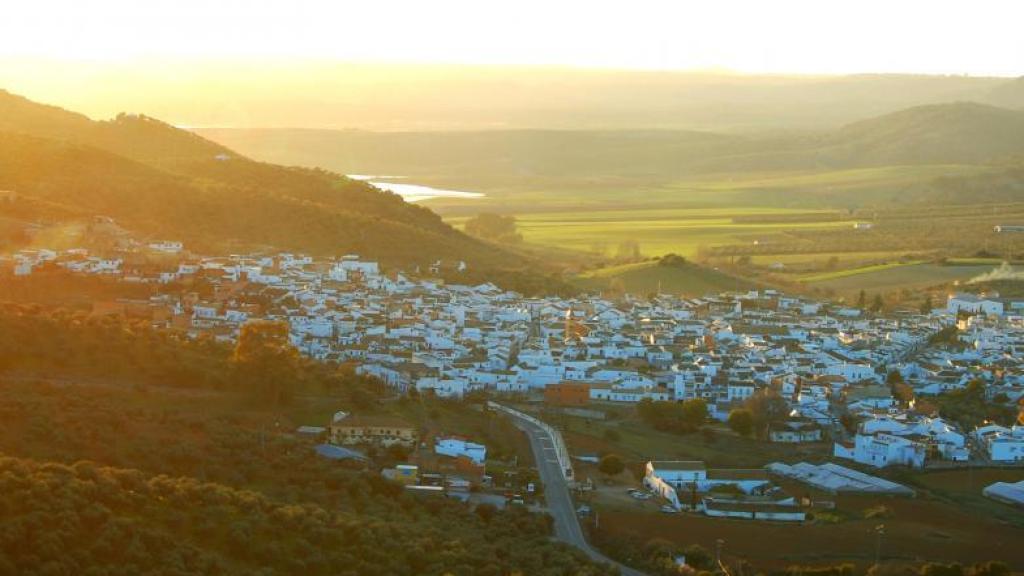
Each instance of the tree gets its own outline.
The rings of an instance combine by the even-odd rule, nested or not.
[[[763,389],[758,391],[746,400],[745,407],[752,413],[755,430],[760,434],[764,434],[770,424],[783,421],[788,417],[790,409],[788,404],[776,391],[769,389]]]
[[[881,312],[884,306],[884,302],[882,298],[881,294],[875,294],[875,295],[872,301],[871,307],[871,311],[877,313]]]
[[[733,431],[742,436],[751,436],[754,426],[754,417],[750,409],[733,409],[728,416],[728,425]]]
[[[863,309],[867,306],[867,298],[866,293],[862,288],[858,294],[856,305],[858,308]]]
[[[708,413],[706,401],[702,399],[693,399],[685,401],[681,404],[681,419],[686,423],[692,426],[698,427],[706,422]]]
[[[468,234],[497,243],[514,244],[522,242],[522,235],[517,232],[517,225],[515,216],[507,216],[491,213],[481,213],[465,222],[465,230]]]
[[[653,401],[649,399],[643,399],[637,406],[637,412],[641,419],[658,430],[682,434],[695,432],[706,421],[708,414],[706,402],[701,399],[690,400],[680,403],[665,401]]]
[[[243,325],[231,359],[236,369],[236,378],[244,390],[261,400],[275,405],[285,402],[289,399],[291,388],[290,384],[298,371],[300,360],[299,351],[289,342],[289,327],[285,322],[262,321],[253,321]]]
[[[912,387],[905,383],[901,373],[897,370],[893,370],[887,374],[886,381],[890,388],[892,396],[904,405],[914,399],[914,391]]]
[[[686,266],[688,262],[685,257],[679,255],[674,253],[670,253],[661,257],[658,261],[658,266],[671,267],[682,267]]]
[[[625,469],[625,465],[620,457],[614,454],[607,454],[600,459],[598,467],[599,471],[608,476],[615,476],[621,473]]]
[[[934,307],[933,300],[931,294],[928,294],[925,299],[920,306],[919,310],[921,314],[930,314]]]

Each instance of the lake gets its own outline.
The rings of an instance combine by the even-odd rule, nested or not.
[[[442,189],[424,185],[387,181],[383,179],[392,180],[404,179],[406,177],[398,176],[364,175],[357,174],[348,174],[348,178],[364,181],[382,190],[395,193],[399,195],[408,202],[414,202],[438,198],[481,198],[485,194],[476,192]]]

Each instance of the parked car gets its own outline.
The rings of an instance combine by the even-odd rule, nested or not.
[[[582,516],[587,516],[590,514],[591,510],[589,506],[587,505],[582,505],[576,510],[577,515]]]
[[[677,510],[673,507],[669,505],[663,505],[660,509],[661,513],[673,514],[677,513]]]
[[[651,494],[637,491],[637,492],[631,494],[632,497],[639,500],[647,500],[651,498],[652,496]]]

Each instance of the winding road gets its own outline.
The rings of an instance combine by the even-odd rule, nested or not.
[[[535,423],[510,414],[516,426],[527,434],[543,485],[549,514],[553,517],[556,538],[581,550],[594,560],[617,566],[623,576],[646,576],[645,574],[609,559],[588,544],[578,520],[568,486],[562,474],[554,446],[554,441],[546,431]]]

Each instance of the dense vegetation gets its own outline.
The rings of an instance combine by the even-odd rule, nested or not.
[[[678,403],[669,401],[653,401],[649,399],[643,399],[637,405],[637,413],[643,421],[657,430],[682,434],[695,432],[705,423],[708,417],[707,403],[701,399],[689,400]]]
[[[595,574],[599,572],[569,549],[549,543],[547,519],[516,510],[480,515],[448,500],[418,501],[373,473],[346,470],[317,459],[307,445],[276,433],[266,438],[247,416],[204,416],[198,407],[210,398],[191,399],[127,391],[7,383],[0,404],[6,424],[0,436],[0,451],[19,456],[0,460],[0,573],[35,574],[224,574],[247,573],[274,574]]]
[[[287,433],[298,424],[281,411],[280,398],[252,380],[252,371],[269,358],[289,357],[288,390],[329,392],[344,407],[359,407],[361,399],[379,397],[372,380],[360,379],[343,368],[305,362],[278,348],[273,325],[260,325],[235,349],[207,340],[189,341],[116,319],[91,320],[74,314],[8,307],[0,319],[0,493],[0,574],[539,574],[560,575],[605,573],[569,548],[551,543],[548,519],[519,510],[471,512],[466,506],[446,500],[419,500],[382,479],[375,471],[361,471],[317,458],[308,443]]]

